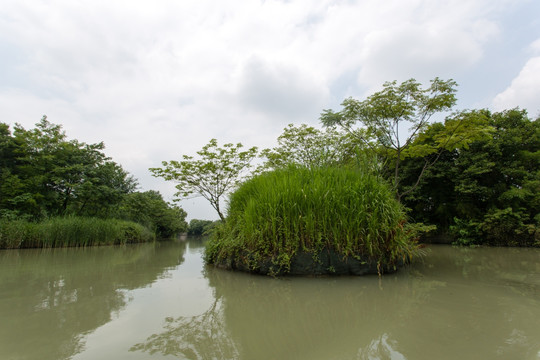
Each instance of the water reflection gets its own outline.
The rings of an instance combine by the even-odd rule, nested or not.
[[[109,321],[128,303],[127,290],[147,286],[166,274],[166,270],[177,266],[184,261],[185,244],[173,246],[165,243],[157,243],[122,247],[108,247],[77,249],[41,249],[0,251],[0,318],[5,326],[0,326],[0,358],[5,359],[67,359],[84,349],[84,335]],[[168,246],[171,251],[165,251]]]
[[[204,267],[201,258],[205,239],[188,239],[182,243],[164,243],[107,248],[0,251],[0,359],[94,359],[98,358],[131,359],[165,358],[202,359],[540,359],[540,249],[472,248],[433,247],[424,260],[393,274],[382,277],[294,278],[276,279]]]
[[[155,334],[149,337],[146,342],[137,344],[131,347],[130,351],[144,351],[151,354],[160,353],[166,355],[183,356],[188,359],[236,359],[240,356],[237,347],[228,333],[222,307],[223,305],[221,299],[216,299],[212,304],[208,310],[199,315],[191,317],[180,317],[175,319],[168,317],[165,319],[164,332],[159,334]]]
[[[204,274],[214,289],[215,303],[204,313],[197,316],[166,319],[163,333],[150,335],[147,340],[132,347],[132,351],[146,351],[152,354],[159,352],[165,355],[182,355],[190,359],[205,359],[209,358],[226,359],[305,359],[343,359],[370,358],[373,352],[395,354],[400,353],[392,347],[389,332],[413,316],[432,288],[441,285],[435,281],[418,281],[413,278],[409,280],[399,276],[354,278],[309,278],[275,279],[207,268]]]
[[[502,358],[537,359],[540,349],[540,301],[539,296],[540,252],[534,249],[460,249],[438,246],[424,260],[394,275],[338,278],[293,278],[277,279],[206,268],[204,274],[213,290],[214,302],[203,314],[190,317],[165,318],[163,331],[147,337],[146,341],[134,345],[130,350],[196,359],[452,359]]]

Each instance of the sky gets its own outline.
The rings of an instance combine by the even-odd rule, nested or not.
[[[432,78],[453,79],[459,84],[455,110],[485,108],[496,111],[518,107],[528,110],[531,119],[540,116],[540,0],[169,0],[79,0],[0,0],[0,97],[1,121],[13,125],[17,123],[30,130],[45,114],[52,123],[62,125],[68,137],[88,143],[105,142],[107,155],[138,179],[141,191],[158,189],[169,202],[174,197],[174,184],[151,176],[148,168],[161,166],[161,161],[179,159],[183,154],[193,155],[214,137],[220,144],[241,142],[245,147],[271,148],[287,123],[319,126],[319,116],[323,109],[339,110],[341,102],[348,97],[363,99],[381,88],[384,82],[414,78],[427,86]],[[217,219],[217,215],[204,199],[196,198],[178,203],[188,212],[188,218]]]

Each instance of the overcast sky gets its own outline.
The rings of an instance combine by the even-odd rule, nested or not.
[[[214,137],[220,142],[241,142],[246,146],[270,147],[288,123],[318,125],[319,113],[326,108],[338,109],[343,98],[351,96],[361,99],[378,90],[385,81],[414,78],[426,84],[435,77],[455,80],[459,83],[457,109],[486,108],[496,111],[520,106],[535,118],[540,114],[540,0],[292,0],[272,1],[250,0],[167,0],[144,1],[2,0],[0,10],[0,121],[32,128],[45,113],[51,122],[62,125],[68,136],[89,143],[104,141],[107,154],[138,179],[142,190],[158,189],[168,201],[172,199],[174,185],[152,177],[147,168],[160,166],[162,160],[179,159],[182,154],[193,154]],[[202,200],[186,200],[181,203],[190,218],[218,218]]]

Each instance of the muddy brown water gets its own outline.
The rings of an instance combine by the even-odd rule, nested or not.
[[[296,278],[269,278],[205,267],[201,257],[205,241],[189,239],[185,241],[128,246],[79,249],[44,249],[0,251],[0,359],[293,359],[540,359],[540,249],[498,248],[458,248],[442,245],[428,247],[424,258],[394,274],[384,276]]]

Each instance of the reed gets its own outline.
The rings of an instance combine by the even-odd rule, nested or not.
[[[373,260],[379,263],[390,264],[409,258],[414,254],[416,247],[404,226],[406,220],[405,209],[395,198],[389,186],[375,176],[357,169],[335,168],[311,168],[293,167],[264,173],[245,182],[231,195],[227,220],[216,232],[213,238],[207,246],[206,259],[208,263],[216,263],[235,256],[245,257],[255,261],[271,258],[274,263],[286,268],[294,255],[301,251],[315,253],[328,248],[344,256]]]
[[[133,222],[114,219],[106,219],[83,217],[56,217],[37,223],[20,220],[9,221],[5,220],[0,220],[0,248],[24,248],[47,247],[78,247],[102,245],[111,245],[144,242],[155,240],[155,235],[142,225]]]

